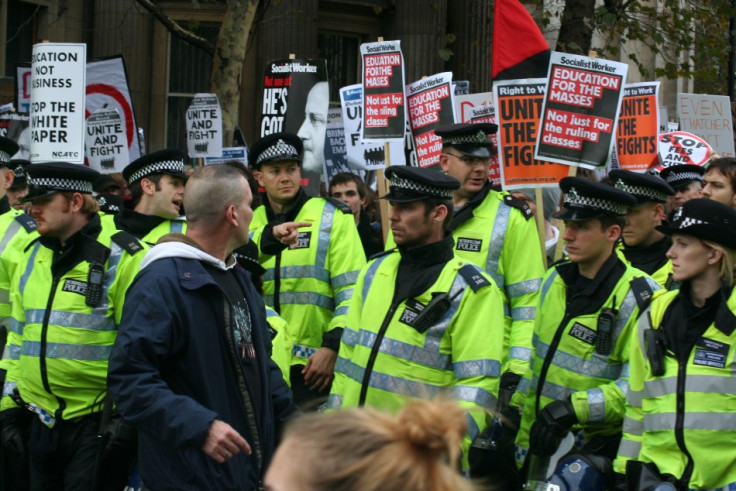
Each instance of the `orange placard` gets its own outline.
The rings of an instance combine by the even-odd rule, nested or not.
[[[619,167],[624,170],[643,172],[659,164],[657,156],[658,122],[658,96],[659,82],[645,82],[625,85],[618,121],[616,141],[616,150]]]

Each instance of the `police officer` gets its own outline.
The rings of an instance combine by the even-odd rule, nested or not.
[[[670,226],[662,226],[659,230],[672,236],[673,244],[668,253],[673,265],[673,278],[681,283],[680,291],[658,292],[647,311],[639,318],[638,335],[632,337],[629,384],[623,437],[615,465],[615,471],[627,474],[628,489],[639,490],[649,476],[649,487],[658,480],[673,483],[677,489],[736,489],[736,395],[733,372],[736,356],[736,295],[734,291],[734,266],[736,262],[736,211],[722,203],[705,199],[693,199],[685,203],[676,213]]]
[[[30,190],[24,201],[30,203],[29,211],[36,221],[41,237],[29,244],[19,261],[11,286],[12,319],[11,328],[20,341],[8,344],[10,363],[0,405],[0,417],[6,424],[3,430],[3,440],[17,443],[22,440],[13,437],[13,426],[18,426],[25,415],[31,415],[29,448],[32,489],[91,489],[95,468],[101,412],[105,399],[108,356],[116,336],[126,290],[134,278],[146,248],[129,234],[102,225],[92,193],[92,185],[99,173],[80,165],[65,163],[33,164],[28,167]]]
[[[184,171],[184,155],[178,150],[162,150],[141,157],[131,163],[123,169],[123,176],[129,184],[133,202],[133,210],[124,209],[113,218],[116,227],[129,233],[153,246],[160,237],[169,233],[183,233],[186,229],[186,222],[179,218],[182,209],[185,178]]]
[[[607,185],[575,177],[566,177],[559,184],[565,194],[562,210],[554,216],[565,221],[566,228],[562,238],[565,242],[568,259],[559,262],[547,272],[542,284],[538,311],[535,321],[531,369],[522,381],[512,403],[522,402],[521,426],[517,438],[517,464],[521,465],[529,452],[542,456],[549,456],[556,450],[563,436],[571,429],[575,432],[578,447],[583,454],[602,455],[613,461],[620,437],[626,383],[629,339],[632,334],[639,309],[659,286],[650,278],[620,260],[614,249],[624,227],[624,216],[628,208],[636,205],[635,199],[627,193]]]
[[[689,164],[684,164],[680,165],[676,165],[665,168],[659,175],[674,189],[675,193],[671,199],[670,211],[674,212],[688,200],[702,197],[702,181],[705,171],[705,167]]]
[[[251,238],[259,246],[261,262],[266,271],[264,278],[264,300],[288,322],[289,335],[293,342],[291,381],[295,402],[301,405],[317,397],[328,395],[341,335],[346,320],[347,308],[357,276],[365,261],[359,236],[349,207],[337,199],[310,198],[300,186],[303,149],[301,139],[292,133],[275,133],[262,138],[249,151],[249,163],[261,187],[265,188],[264,204],[255,210],[251,226]]]
[[[495,152],[489,136],[497,131],[497,125],[487,123],[444,125],[436,129],[435,134],[441,137],[443,146],[439,162],[445,172],[460,182],[460,186],[453,194],[454,215],[450,227],[455,243],[455,251],[461,257],[483,268],[503,291],[510,313],[508,328],[503,339],[506,353],[503,366],[502,391],[502,411],[528,365],[533,323],[539,288],[544,270],[542,252],[532,212],[526,202],[507,193],[494,191],[488,178],[489,166]]]
[[[648,274],[662,287],[668,289],[676,288],[676,284],[671,278],[672,267],[666,253],[671,244],[669,237],[657,229],[665,220],[665,205],[669,196],[674,195],[674,190],[660,177],[631,171],[613,170],[609,175],[615,187],[631,194],[638,203],[627,210],[625,224],[622,235],[622,241],[616,250],[623,261]]]
[[[494,341],[503,338],[503,295],[481,268],[459,257],[453,250],[453,238],[447,231],[452,215],[452,194],[461,185],[457,180],[432,170],[393,165],[385,172],[390,181],[390,192],[384,197],[393,206],[388,218],[398,250],[391,250],[374,259],[362,270],[355,287],[340,347],[335,379],[329,401],[331,408],[367,405],[388,408],[399,408],[408,397],[429,398],[448,390],[469,411],[469,427],[464,449],[468,450],[470,443],[486,425],[486,412],[495,409],[503,352],[502,344]]]
[[[20,210],[24,210],[24,204],[20,203],[20,200],[28,193],[28,188],[25,169],[31,163],[27,160],[21,159],[14,159],[10,161],[9,166],[13,171],[14,176],[12,184],[8,187],[7,192],[8,200],[11,207]]]

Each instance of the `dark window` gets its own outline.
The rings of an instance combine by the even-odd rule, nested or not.
[[[354,34],[345,34],[323,31],[318,33],[318,40],[319,58],[327,59],[328,77],[330,92],[330,102],[340,102],[339,89],[359,82],[360,71],[359,62],[360,57],[359,48],[361,41],[359,36]]]
[[[7,6],[7,25],[5,74],[9,76],[15,76],[15,68],[17,63],[30,63],[33,44],[37,42],[37,22],[44,7],[20,1],[10,0]]]

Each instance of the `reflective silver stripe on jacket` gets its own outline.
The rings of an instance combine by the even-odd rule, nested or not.
[[[70,359],[92,361],[107,361],[113,346],[84,345],[80,345],[59,343],[50,343],[46,342],[45,358]],[[23,356],[30,356],[39,357],[41,352],[41,341],[35,341],[23,340],[21,351]]]
[[[489,242],[487,259],[485,271],[492,276],[498,287],[505,290],[505,283],[503,275],[499,273],[500,256],[502,251],[504,239],[508,225],[510,213],[512,208],[508,206],[499,206],[495,218]]]
[[[711,430],[736,431],[736,413],[696,412],[685,412],[683,426],[684,430]],[[644,414],[644,432],[667,430],[670,431],[674,428],[677,417],[677,413],[657,413],[655,414]]]
[[[102,331],[113,331],[117,328],[113,318],[111,317],[83,313],[52,310],[49,315],[49,324],[69,328],[77,328]],[[44,309],[30,309],[25,311],[26,324],[42,324],[46,313]]]
[[[685,392],[702,393],[710,393],[736,396],[736,379],[732,376],[722,376],[694,375],[688,374],[685,380]],[[677,376],[669,377],[657,378],[645,381],[644,390],[644,397],[649,398],[654,398],[677,393]]]

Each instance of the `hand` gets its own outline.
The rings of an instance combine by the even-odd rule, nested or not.
[[[293,246],[296,245],[299,233],[298,229],[311,226],[311,222],[286,222],[273,226],[272,231],[274,239],[285,245]]]
[[[228,424],[220,420],[214,419],[210,426],[204,443],[201,448],[209,456],[219,463],[224,463],[242,450],[246,455],[250,455],[252,451],[250,446],[242,436]]]
[[[558,400],[552,402],[546,406],[539,412],[530,432],[530,452],[540,456],[548,456],[553,454],[559,446],[563,438],[572,426],[578,421],[571,403],[569,400]]]
[[[337,352],[329,348],[322,347],[313,354],[308,360],[306,365],[302,371],[305,383],[310,390],[322,391],[328,388],[334,376],[334,367],[337,357]]]

